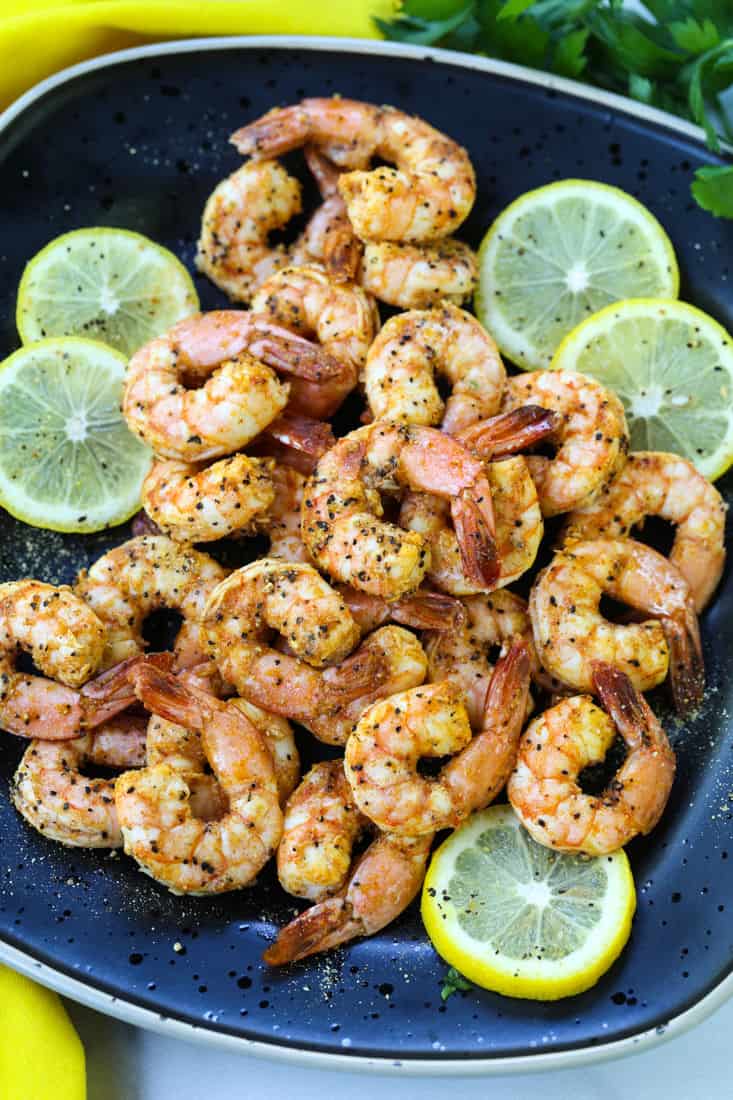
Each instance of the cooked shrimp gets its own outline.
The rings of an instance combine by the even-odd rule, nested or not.
[[[282,965],[340,945],[358,937],[373,935],[395,920],[415,898],[423,881],[432,842],[432,834],[415,837],[382,834],[374,841],[353,867],[347,884],[337,896],[326,898],[306,910],[280,930],[276,941],[264,954],[264,961],[273,966]]]
[[[368,594],[346,585],[337,585],[336,589],[340,594],[362,633],[369,633],[389,622],[400,623],[414,629],[442,632],[455,630],[462,623],[464,616],[461,601],[446,594],[420,588],[410,595],[391,602]]]
[[[163,335],[143,346],[129,362],[123,400],[123,413],[130,428],[150,445],[158,456],[193,462],[221,457],[238,451],[278,417],[288,401],[289,387],[278,380],[275,369],[325,384],[327,378],[342,369],[323,350],[287,330],[244,311],[213,311],[184,319]]]
[[[496,665],[486,694],[480,731],[473,739],[460,688],[449,682],[427,685],[380,700],[364,713],[346,745],[345,768],[358,808],[382,830],[414,837],[459,824],[469,813],[487,806],[504,786],[514,765],[528,698],[530,663],[525,643],[518,639]],[[417,770],[418,759],[427,756],[436,757],[453,754],[436,779],[421,776]]]
[[[668,800],[675,772],[675,757],[665,733],[641,694],[623,672],[601,661],[593,664],[593,686],[608,714],[595,705],[587,695],[565,699],[533,721],[521,737],[517,766],[508,783],[508,794],[512,806],[529,833],[539,843],[561,851],[600,856],[617,850],[639,834],[647,834],[657,824]],[[577,776],[587,766],[601,761],[619,732],[628,750],[624,763],[600,795],[593,796],[582,793]]]
[[[195,265],[233,300],[248,302],[258,286],[275,271],[289,263],[288,249],[283,245],[273,245],[268,242],[270,232],[283,228],[301,209],[301,188],[298,180],[288,174],[277,161],[248,162],[218,184],[205,205]]]
[[[542,672],[533,643],[531,623],[526,602],[519,596],[504,589],[489,595],[475,595],[464,599],[465,620],[454,629],[443,631],[428,630],[421,636],[428,662],[428,681],[433,682],[449,681],[460,688],[472,729],[479,729],[483,719],[486,694],[493,670],[489,657],[490,650],[510,644],[514,639],[521,638],[525,644],[530,662],[531,677],[542,687],[552,687],[546,674]]]
[[[263,519],[258,522],[257,527],[270,537],[269,557],[280,559],[287,562],[308,563],[310,559],[301,537],[301,515],[303,492],[307,480],[305,476],[290,466],[277,464],[273,472],[274,499]]]
[[[383,327],[369,349],[363,379],[369,407],[375,419],[402,420],[415,424],[437,425],[450,434],[499,412],[506,378],[505,369],[494,341],[474,317],[453,305],[446,303],[431,310],[415,310],[392,317]],[[446,376],[452,387],[450,396],[445,404],[437,391],[435,373]]]
[[[142,504],[148,516],[160,532],[178,542],[189,543],[219,540],[237,531],[249,532],[255,523],[266,515],[275,498],[275,488],[273,482],[274,460],[266,458],[258,458],[237,454],[204,467],[174,459],[162,459],[155,461],[142,486]]]
[[[337,758],[314,765],[291,796],[285,810],[283,834],[277,853],[278,876],[281,884],[288,893],[315,901],[336,892],[344,885],[350,869],[352,848],[359,835],[370,825],[356,807],[344,771],[343,761]]]
[[[178,724],[153,714],[148,723],[146,748],[147,764],[165,763],[175,770],[185,775],[203,774],[207,763],[199,731]],[[230,699],[231,704],[237,706],[260,732],[271,754],[280,801],[284,803],[297,785],[300,775],[300,760],[292,729],[286,719],[264,711],[243,699]],[[213,662],[207,662],[178,674],[178,678],[185,687],[191,685],[217,697],[221,694],[222,685]],[[209,793],[209,800],[216,798],[217,788]]]
[[[564,541],[592,539],[603,536],[613,538],[628,536],[634,527],[642,524],[646,516],[658,516],[675,525],[677,529],[669,557],[690,585],[698,613],[706,606],[720,579],[725,559],[724,545],[726,506],[719,492],[689,461],[676,454],[656,452],[639,452],[630,454],[624,467],[600,492],[591,503],[571,513],[563,532]]]
[[[459,306],[473,294],[478,274],[476,253],[464,242],[448,238],[435,243],[412,244],[389,242],[369,242],[365,244],[358,277],[360,284],[378,300],[402,309],[428,309],[446,302]]]
[[[273,327],[281,326],[304,338],[316,340],[328,358],[340,364],[340,370],[324,378],[295,377],[291,382],[289,409],[317,417],[330,417],[356,385],[379,322],[374,300],[355,284],[336,283],[318,264],[304,267],[288,267],[276,273],[259,288],[252,301],[252,310]]]
[[[327,744],[344,746],[364,711],[376,701],[418,686],[424,682],[427,672],[427,661],[423,648],[413,633],[398,626],[388,625],[378,629],[365,638],[356,655],[363,661],[371,661],[380,673],[362,684],[360,692],[350,700],[332,706],[327,710],[314,708],[299,720],[318,740]]]
[[[456,534],[450,523],[449,504],[435,495],[409,492],[404,498],[399,517],[400,525],[407,530],[417,532],[425,539],[430,550],[430,565],[426,572],[426,580],[455,597],[498,589],[514,582],[533,566],[544,532],[544,527],[535,485],[524,457],[517,456],[486,464],[485,471],[491,493],[495,527],[494,540],[499,567],[498,576],[489,582],[476,580],[466,572]]]
[[[689,586],[676,567],[651,548],[629,539],[598,539],[575,543],[555,555],[549,566],[539,574],[532,588],[529,603],[535,641],[542,665],[553,675],[577,690],[593,690],[593,661],[605,661],[623,671],[637,690],[645,691],[664,681],[669,670],[672,690],[677,709],[682,713],[701,700],[704,678],[697,617]],[[598,611],[603,593],[651,616],[646,622],[622,624],[610,622]]]
[[[108,667],[140,652],[145,644],[141,633],[144,620],[150,612],[163,608],[179,611],[184,620],[176,641],[177,662],[180,668],[199,663],[207,656],[201,646],[198,621],[210,592],[226,575],[226,570],[206,554],[178,544],[163,536],[138,536],[111,550],[78,576],[76,591],[95,612],[107,628],[107,638],[101,665]]]
[[[65,585],[59,587],[30,579],[0,584],[0,728],[25,737],[64,739],[74,736],[81,717],[80,697],[77,688],[90,678],[100,663],[105,644],[105,627],[93,611]],[[31,654],[35,664],[48,678],[20,673],[15,668],[15,656],[21,648]]]
[[[216,893],[240,888],[251,883],[278,846],[282,831],[282,817],[271,755],[259,732],[237,705],[219,701],[191,685],[183,686],[174,676],[144,667],[136,676],[136,685],[147,706],[160,716],[200,733],[204,752],[221,789],[226,807],[222,815],[213,820],[194,816],[190,800],[196,777],[185,777],[165,763],[122,774],[115,783],[116,806],[126,852],[137,860],[142,869],[175,893]]]
[[[504,395],[503,406],[506,411],[533,403],[555,411],[562,416],[562,422],[552,438],[558,449],[553,459],[535,455],[528,459],[544,516],[549,516],[572,510],[586,504],[623,466],[628,448],[629,436],[623,407],[617,396],[594,380],[577,372],[545,370],[518,375],[508,379]]]
[[[99,848],[116,848],[123,844],[114,805],[114,782],[108,779],[87,777],[81,772],[85,764],[92,764],[123,768],[141,767],[145,762],[146,718],[122,716],[93,731],[69,741],[57,742],[33,740],[25,751],[13,780],[12,799],[17,809],[28,822],[46,837],[71,846]]]
[[[322,579],[312,566],[302,563],[288,563],[272,559],[261,559],[237,571],[213,590],[204,611],[202,622],[209,651],[225,680],[235,686],[239,695],[269,711],[305,722],[312,714],[326,717],[335,709],[384,680],[381,655],[374,650],[358,651],[345,661],[341,659],[358,643],[360,631],[337,593]],[[296,656],[270,648],[269,637],[273,630],[281,634]],[[321,670],[325,662],[340,660],[340,664]]]
[[[362,253],[363,246],[355,234],[347,213],[345,203],[338,190],[339,170],[314,146],[305,146],[304,151],[307,164],[319,187],[323,202],[310,219],[301,235],[290,249],[290,263],[294,266],[302,266],[317,263],[323,264],[330,279],[336,282],[355,282]]]
[[[473,458],[463,446],[441,431],[421,426],[377,421],[342,438],[321,459],[306,488],[303,506],[302,536],[308,550],[318,565],[335,579],[377,596],[392,600],[413,592],[420,584],[431,562],[427,540],[416,531],[406,531],[382,520],[380,493],[409,489],[433,493],[450,501],[450,508],[465,570],[476,584],[490,585],[500,571],[493,540],[494,524],[489,483],[482,462]]]
[[[395,164],[396,168],[380,167],[370,171],[351,171],[340,175],[338,186],[357,236],[363,240],[425,241],[451,235],[469,214],[476,194],[475,174],[467,153],[459,145],[421,119],[395,109],[336,97],[329,99],[307,99],[295,106],[275,109],[237,132],[230,138],[240,153],[259,159],[280,154],[310,142],[318,146],[329,160],[343,168],[361,168],[367,158],[377,157]]]

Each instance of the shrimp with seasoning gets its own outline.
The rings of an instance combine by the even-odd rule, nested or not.
[[[465,572],[476,584],[491,585],[500,571],[494,543],[494,522],[490,489],[483,462],[472,457],[460,443],[434,428],[377,421],[342,438],[320,460],[306,488],[303,504],[302,538],[314,561],[334,579],[390,601],[417,590],[430,565],[430,551],[426,538],[417,531],[406,531],[381,519],[383,511],[379,492],[396,493],[409,489],[435,494],[449,501]]]
[[[448,302],[458,307],[473,295],[478,275],[478,263],[476,253],[465,243],[449,237],[435,243],[412,244],[387,241],[365,243],[358,278],[363,288],[380,301],[401,309],[428,309]]]
[[[343,368],[323,350],[285,328],[248,312],[228,310],[199,314],[185,319],[135,353],[128,366],[123,399],[123,413],[130,429],[152,447],[158,457],[197,462],[223,457],[240,450],[278,417],[288,402],[289,386],[280,382],[275,371],[281,371],[325,386],[329,377],[340,374]]]
[[[274,460],[239,454],[218,460],[206,468],[169,458],[155,461],[142,486],[141,497],[145,512],[159,532],[176,541],[186,543],[214,541],[238,532],[251,532],[267,513],[273,503],[276,493],[273,481]]]
[[[259,285],[274,272],[290,262],[288,249],[283,244],[273,245],[268,242],[269,234],[286,226],[290,219],[301,211],[301,189],[299,181],[293,177],[275,160],[249,161],[218,184],[205,205],[195,262],[198,269],[234,300],[248,302]]]
[[[421,119],[392,108],[336,97],[306,99],[297,105],[275,109],[235,133],[230,139],[239,152],[261,161],[312,142],[337,167],[352,169],[339,176],[338,186],[357,236],[362,240],[431,241],[452,234],[465,219],[473,206],[476,190],[475,173],[466,150]],[[382,166],[369,171],[359,170],[373,156],[397,165],[393,168]]]
[[[572,688],[585,692],[593,689],[593,662],[604,661],[626,673],[636,691],[646,691],[666,680],[668,671],[676,709],[682,714],[700,702],[705,684],[697,616],[689,586],[676,567],[651,548],[630,539],[598,539],[575,543],[556,554],[550,565],[537,576],[530,595],[529,606],[537,652],[546,670]],[[620,624],[606,620],[598,610],[603,593],[652,617],[645,621]]]
[[[536,485],[543,516],[551,516],[586,505],[623,467],[628,449],[629,435],[622,403],[616,395],[589,377],[573,371],[543,370],[524,374],[507,379],[502,408],[507,411],[534,403],[556,412],[563,418],[550,439],[557,449],[553,458],[536,455],[527,458]]]
[[[427,824],[441,815],[428,814],[425,822],[416,814],[415,819],[426,827],[415,835],[405,835],[402,830],[380,833],[355,864],[347,882],[335,896],[323,898],[280,930],[276,941],[264,954],[265,962],[278,966],[339,945],[355,938],[375,934],[399,916],[413,900],[422,884],[436,826]],[[453,809],[459,819],[492,800],[504,784],[514,761],[527,695],[527,657],[519,642],[498,666],[487,695],[484,731],[442,773]],[[336,852],[324,869],[335,878],[344,861]],[[370,722],[376,708],[370,708],[358,728]],[[394,697],[401,701],[418,693],[412,692]],[[376,707],[389,707],[390,699]],[[436,687],[417,691],[436,692]],[[320,858],[315,854],[317,869]]]
[[[339,596],[309,564],[262,559],[234,572],[214,589],[205,607],[201,623],[209,652],[225,681],[234,685],[239,695],[268,711],[305,722],[311,715],[325,715],[384,680],[381,654],[375,649],[359,650],[343,660],[359,641],[360,631]],[[282,634],[295,656],[272,649],[269,643],[272,631]],[[341,662],[324,669],[327,662]]]
[[[31,579],[0,584],[0,728],[23,737],[63,740],[75,737],[83,720],[94,721],[97,706],[76,689],[88,681],[101,663],[106,641],[104,624],[89,606],[66,586],[55,586]],[[19,649],[30,654],[36,666],[46,676],[28,675],[15,670],[15,658]],[[96,717],[103,722],[100,712]]]
[[[358,808],[383,831],[414,837],[459,824],[470,813],[488,806],[505,784],[514,765],[528,700],[530,663],[526,644],[518,638],[496,665],[486,694],[480,730],[474,738],[460,688],[449,682],[435,683],[394,695],[373,705],[364,714],[347,742],[344,767]],[[417,765],[420,757],[438,757],[452,755],[435,780],[418,774]]]
[[[623,672],[604,662],[593,662],[593,685],[605,710],[598,708],[587,694],[566,699],[533,720],[521,738],[517,765],[508,783],[509,801],[528,832],[539,843],[560,851],[600,856],[616,851],[638,834],[648,834],[659,821],[668,800],[675,773],[675,756],[663,729],[642,696]],[[602,761],[618,732],[627,746],[627,758],[603,792],[595,796],[582,793],[577,776],[586,766]]]
[[[80,573],[75,589],[108,629],[102,664],[106,668],[142,651],[145,645],[142,634],[144,620],[150,612],[163,608],[179,611],[184,619],[176,640],[176,662],[179,668],[198,664],[207,657],[199,633],[199,620],[210,593],[226,575],[226,570],[206,554],[189,547],[182,546],[163,536],[144,535],[132,538],[101,557],[88,569]]]
[[[564,543],[601,537],[625,537],[648,516],[658,516],[676,526],[676,532],[669,558],[690,585],[698,613],[706,606],[720,579],[725,561],[725,519],[727,507],[717,489],[687,460],[679,455],[660,452],[637,452],[629,455],[623,468],[597,495],[591,503],[570,513],[562,533]]]
[[[341,889],[349,874],[353,846],[358,838],[371,824],[356,808],[344,771],[343,760],[337,759],[322,762],[313,766],[290,797],[285,809],[283,834],[277,853],[278,877],[283,888],[292,895],[317,901]]]
[[[344,746],[364,711],[378,700],[386,698],[397,692],[406,691],[423,683],[427,674],[427,660],[421,644],[412,632],[395,625],[387,625],[376,630],[365,638],[357,652],[362,661],[369,661],[379,670],[379,675],[371,678],[351,700],[342,701],[325,709],[312,709],[311,713],[303,715],[299,720],[318,740],[326,744]]]
[[[143,870],[176,894],[210,894],[237,889],[250,884],[277,848],[282,832],[282,818],[272,757],[259,731],[236,705],[220,701],[190,684],[184,686],[173,676],[148,667],[139,670],[135,685],[146,706],[159,716],[200,733],[204,753],[222,792],[223,812],[215,818],[195,816],[191,799],[196,777],[185,776],[165,762],[122,774],[115,782],[116,807],[126,853],[132,856]]]
[[[145,764],[146,718],[124,715],[72,740],[59,742],[35,740],[29,744],[14,776],[11,797],[17,810],[40,833],[65,845],[92,848],[117,848],[123,844],[114,804],[114,780],[86,777],[81,770],[88,764],[122,768],[136,768]]]
[[[290,384],[289,410],[321,418],[332,416],[357,383],[369,349],[379,325],[379,319],[374,300],[357,285],[334,282],[321,266],[312,265],[304,267],[287,267],[276,273],[259,288],[252,301],[252,310],[260,319],[274,327],[289,330],[304,340],[315,340],[329,362],[339,363],[339,369],[330,371],[328,377],[295,377]]]
[[[433,682],[447,681],[460,687],[472,729],[479,729],[483,718],[486,693],[494,668],[489,659],[489,650],[503,647],[520,637],[525,644],[530,663],[531,679],[541,687],[552,691],[558,687],[541,668],[534,646],[531,623],[526,602],[517,594],[504,589],[488,595],[474,595],[463,599],[465,619],[457,628],[448,631],[427,630],[421,635],[428,662],[428,681]]]
[[[505,369],[494,341],[474,317],[447,302],[439,307],[425,311],[415,310],[400,314],[387,321],[370,347],[364,371],[364,385],[371,412],[377,420],[403,420],[413,424],[438,425],[448,434],[455,434],[463,428],[496,414],[500,407],[506,379]],[[435,373],[444,375],[452,385],[450,397],[444,404],[435,382]]]

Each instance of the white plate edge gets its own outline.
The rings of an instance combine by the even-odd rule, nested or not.
[[[414,1059],[378,1058],[313,1051],[230,1035],[169,1018],[119,998],[52,968],[0,939],[0,962],[69,998],[125,1022],[175,1038],[309,1068],[438,1077],[514,1074],[583,1066],[640,1052],[681,1034],[700,1023],[733,996],[733,972],[687,1010],[660,1026],[617,1041],[572,1050],[497,1058],[457,1059]],[[34,85],[0,114],[0,137],[7,126],[43,95],[81,75],[141,58],[171,54],[239,48],[307,49],[316,52],[338,48],[348,52],[431,60],[519,80],[589,101],[671,130],[706,145],[703,129],[678,117],[630,99],[562,77],[499,60],[432,47],[363,39],[288,35],[202,37],[154,43],[109,53],[70,66]]]

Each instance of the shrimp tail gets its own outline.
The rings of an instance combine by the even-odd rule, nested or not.
[[[337,666],[326,669],[323,675],[324,685],[329,703],[340,706],[352,701],[373,690],[387,679],[389,672],[382,653],[373,648],[363,646]]]
[[[273,967],[300,960],[310,955],[327,950],[360,935],[363,931],[361,923],[353,918],[350,905],[344,897],[332,897],[310,907],[281,929],[274,944],[264,952],[263,959]]]
[[[484,706],[484,724],[496,729],[518,720],[519,733],[526,711],[530,682],[531,662],[528,645],[524,639],[517,638],[495,666],[488,686]]]
[[[173,658],[172,653],[159,653],[147,655],[136,655],[119,663],[87,683],[80,691],[85,727],[91,727],[103,724],[137,701],[133,683],[136,671],[144,667],[166,670],[170,668]]]
[[[348,218],[345,213],[343,218],[334,219],[326,233],[324,244],[324,261],[331,277],[338,282],[350,282],[356,278],[362,255],[363,245],[353,232]]]
[[[158,536],[162,534],[161,530],[144,509],[141,509],[133,518],[131,526],[131,532],[133,537],[145,535],[153,535]]]
[[[538,405],[527,405],[481,421],[461,431],[457,437],[465,446],[477,452],[487,459],[505,457],[526,449],[544,440],[558,429],[562,420],[561,416],[556,412]]]
[[[691,606],[681,619],[666,617],[661,620],[670,653],[670,682],[675,708],[680,715],[687,714],[701,703],[705,685],[704,668],[697,617]]]
[[[283,328],[268,323],[267,330],[252,346],[252,352],[266,364],[276,370],[313,382],[321,382],[329,378],[341,376],[345,370],[343,364],[319,346]]]
[[[281,415],[266,428],[266,434],[285,447],[319,460],[334,444],[335,439],[330,425],[326,422],[309,417],[288,412]]]
[[[151,712],[162,718],[185,726],[189,724],[196,725],[201,714],[211,708],[212,700],[211,695],[193,686],[190,679],[184,684],[170,672],[162,670],[149,663],[135,666],[129,675],[137,697]]]
[[[491,503],[491,497],[488,490],[479,501],[471,491],[465,491],[451,502],[451,512],[464,570],[470,581],[483,587],[492,587],[499,578],[501,567],[494,536],[493,509]]]
[[[465,610],[460,600],[447,594],[426,590],[419,590],[411,595],[401,598],[389,606],[391,620],[414,629],[425,630],[446,631],[456,629],[465,620]]]
[[[229,140],[241,154],[250,156],[254,159],[268,159],[277,157],[306,143],[310,133],[310,123],[308,113],[297,105],[285,108],[275,108],[253,123],[241,128],[231,135]]]
[[[627,742],[636,740],[641,736],[645,740],[645,732],[656,720],[642,694],[636,691],[628,676],[615,666],[602,661],[591,662],[594,689],[598,695],[604,708],[612,719],[617,729]]]
[[[316,144],[306,144],[303,150],[304,156],[307,166],[317,185],[321,197],[326,200],[338,194],[338,178],[340,174],[338,169],[323,153]]]

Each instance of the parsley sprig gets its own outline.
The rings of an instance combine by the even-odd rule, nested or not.
[[[480,53],[583,80],[689,118],[704,128],[710,150],[721,152],[721,142],[733,143],[733,4],[728,0],[645,0],[646,13],[626,10],[621,0],[405,0],[400,13],[391,21],[376,20],[381,30],[391,40]],[[695,200],[715,216],[733,217],[733,165],[700,167],[691,189]]]

